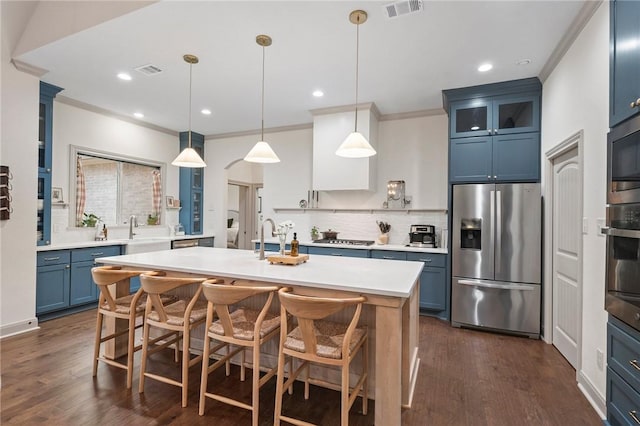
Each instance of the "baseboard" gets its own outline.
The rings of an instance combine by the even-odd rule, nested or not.
[[[0,339],[39,329],[38,323],[38,319],[34,316],[33,318],[26,320],[21,321],[10,324],[0,326]]]
[[[600,394],[600,393],[586,376],[580,371],[578,379],[578,387],[585,396],[594,409],[602,420],[606,419],[606,401],[604,396]]]

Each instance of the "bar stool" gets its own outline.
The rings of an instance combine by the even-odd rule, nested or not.
[[[109,290],[109,286],[139,275],[145,271],[126,270],[118,266],[102,266],[91,268],[92,277],[100,292],[98,304],[96,330],[94,346],[93,369],[93,376],[97,376],[98,361],[127,370],[127,390],[132,387],[134,352],[141,349],[141,345],[135,345],[135,329],[142,327],[142,324],[136,325],[136,318],[144,316],[144,303],[146,299],[141,288],[135,294],[131,294],[121,297],[114,297]],[[127,362],[124,364],[100,355],[100,344],[128,333]],[[127,328],[102,337],[103,317],[127,320]],[[166,295],[161,295],[161,303],[166,304],[174,302],[177,298]],[[146,271],[149,275],[155,272]]]
[[[280,425],[281,420],[300,425],[309,425],[310,423],[282,415],[282,396],[285,389],[291,386],[302,370],[306,370],[305,389],[305,399],[309,399],[309,384],[312,379],[314,383],[329,385],[326,381],[309,378],[310,363],[338,366],[341,371],[341,426],[347,426],[349,410],[362,390],[362,414],[367,415],[368,392],[367,385],[368,357],[367,328],[357,326],[365,297],[333,298],[313,297],[293,294],[291,288],[281,288],[278,293],[281,306],[281,333],[279,350],[274,425]],[[349,378],[349,367],[351,362],[362,348],[362,373],[356,385],[350,389]],[[355,306],[354,314],[348,325],[325,320],[327,317],[350,306]],[[285,355],[302,360],[302,362],[295,371],[291,371],[285,384],[284,367]],[[287,334],[288,327],[287,312],[297,319],[297,327]]]
[[[259,415],[259,389],[276,374],[277,367],[270,369],[264,376],[260,378],[260,349],[262,345],[277,336],[280,325],[280,316],[269,312],[274,295],[279,288],[275,286],[260,286],[240,285],[237,281],[227,285],[221,285],[209,280],[202,284],[204,294],[208,302],[205,339],[204,344],[199,409],[199,415],[204,415],[206,397],[234,406],[252,411],[252,425],[257,426]],[[252,377],[252,400],[250,405],[240,401],[207,391],[208,375],[224,364],[228,364],[231,357],[241,352],[241,381],[245,381],[245,349],[252,349],[253,354]],[[260,310],[232,306],[252,297],[268,293],[267,299]],[[222,355],[217,361],[209,365],[210,354]],[[211,340],[222,342],[211,349]],[[226,355],[217,354],[223,348],[227,348]],[[238,346],[234,350],[230,350],[231,345]],[[213,322],[216,313],[219,319]]]
[[[146,377],[182,388],[182,407],[187,407],[188,381],[188,372],[190,367],[200,363],[202,356],[201,354],[190,360],[190,331],[206,321],[207,302],[199,299],[202,292],[202,286],[198,285],[195,294],[188,300],[181,299],[170,305],[166,306],[161,303],[160,294],[190,284],[201,283],[207,279],[203,277],[174,277],[161,273],[156,275],[144,274],[140,275],[142,289],[148,294],[145,311],[141,365],[139,387],[139,393],[144,393],[144,381]],[[182,358],[181,377],[180,381],[156,374],[146,372],[147,355],[175,343],[175,361],[178,362],[179,341],[182,340]],[[150,351],[148,346],[159,338],[150,341],[150,326],[169,331],[174,334],[173,338],[165,341]],[[210,280],[217,283],[224,283],[224,280]]]

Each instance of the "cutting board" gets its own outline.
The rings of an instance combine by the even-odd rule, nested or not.
[[[299,254],[298,256],[282,255],[273,255],[267,256],[267,260],[272,264],[276,264],[297,265],[306,262],[309,258],[309,254]]]

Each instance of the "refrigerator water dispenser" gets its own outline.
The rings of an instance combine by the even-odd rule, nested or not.
[[[481,250],[481,228],[482,218],[475,218],[467,219],[463,218],[461,221],[461,249],[470,249]]]

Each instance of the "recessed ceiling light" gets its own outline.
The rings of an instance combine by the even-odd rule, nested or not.
[[[531,63],[531,60],[529,59],[521,59],[516,62],[516,65],[527,65]]]
[[[210,115],[212,114],[211,110],[204,108],[206,109],[202,109],[201,112],[204,115]]]
[[[127,73],[121,72],[123,73],[120,73],[116,76],[122,80],[128,81],[132,80],[132,77]]]
[[[133,115],[137,118],[144,118],[144,114],[140,112],[135,112]]]
[[[324,92],[321,90],[316,90],[313,92],[313,96],[316,97],[320,97],[324,96]]]
[[[484,63],[479,66],[478,69],[479,72],[486,72],[492,69],[493,67],[493,65],[489,63]]]

